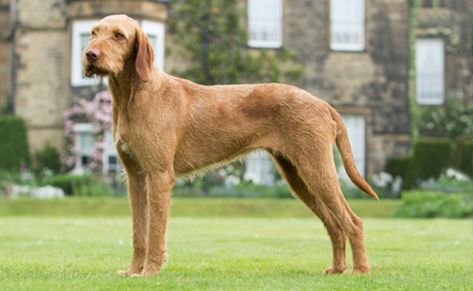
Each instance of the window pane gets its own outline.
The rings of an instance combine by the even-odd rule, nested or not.
[[[249,35],[248,45],[255,47],[280,47],[282,44],[282,0],[248,0],[248,37]]]
[[[440,39],[431,38],[433,39],[416,39],[416,99],[419,104],[430,105],[438,105],[443,103],[444,99],[444,73],[445,69],[444,62],[444,41]]]
[[[331,0],[330,12],[331,26],[331,48],[334,50],[340,50],[359,51],[363,50],[365,46],[364,19],[365,16],[364,0]]]

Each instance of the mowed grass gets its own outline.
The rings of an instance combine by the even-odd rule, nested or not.
[[[116,275],[116,270],[126,268],[131,255],[131,227],[130,218],[126,216],[108,216],[105,205],[100,208],[102,216],[92,211],[93,217],[76,216],[58,216],[58,209],[55,216],[33,215],[35,209],[30,209],[30,215],[17,216],[5,211],[15,206],[3,200],[0,207],[4,215],[0,217],[0,290],[7,290],[239,290],[318,290],[322,289],[365,290],[377,289],[392,290],[471,290],[473,286],[473,225],[471,220],[418,220],[373,218],[364,218],[366,245],[372,266],[372,273],[368,275],[355,275],[347,274],[331,276],[323,275],[321,271],[331,263],[331,248],[327,233],[318,219],[308,217],[289,218],[260,217],[246,209],[238,218],[214,214],[210,208],[217,203],[228,212],[233,208],[222,201],[208,202],[208,215],[202,214],[197,217],[171,217],[169,225],[168,245],[170,260],[159,275],[148,278],[124,278]],[[35,201],[45,209],[48,202]],[[286,217],[289,212],[278,210]],[[234,217],[238,211],[232,209]],[[173,208],[180,202],[175,201]],[[267,200],[269,204],[275,201]],[[53,204],[58,201],[48,201]]]
[[[208,198],[174,197],[172,200],[171,215],[177,217],[269,217],[282,218],[286,217],[299,218],[309,218],[314,216],[303,203],[295,199],[237,198]],[[64,199],[41,200],[28,198],[14,199],[0,199],[0,216],[62,216],[107,216],[130,216],[129,200],[124,197],[68,197]],[[401,202],[400,200],[389,200],[375,201],[371,199],[357,199],[348,202],[357,214],[363,217],[390,217]]]

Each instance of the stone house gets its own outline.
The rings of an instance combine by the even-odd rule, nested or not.
[[[285,47],[296,52],[303,70],[301,79],[297,85],[328,101],[342,113],[348,130],[358,168],[365,176],[382,170],[386,157],[405,153],[410,149],[409,91],[414,90],[417,106],[441,106],[450,96],[459,96],[471,103],[473,96],[473,60],[472,56],[473,28],[473,2],[468,0],[455,0],[419,1],[420,7],[412,13],[407,0],[244,0],[249,48],[277,49]],[[108,14],[125,13],[137,19],[153,43],[156,53],[156,65],[162,70],[171,72],[180,61],[170,52],[180,42],[165,34],[169,3],[163,0],[41,0],[0,0],[0,103],[27,121],[31,151],[39,150],[48,142],[60,149],[64,147],[63,112],[80,98],[89,98],[103,86],[98,81],[84,78],[80,64],[80,52],[87,40],[89,30],[93,22]],[[271,183],[271,166],[266,157],[257,154],[251,156],[247,166],[248,174],[260,182]],[[76,127],[79,150],[86,157],[92,143],[89,126],[85,124]],[[112,145],[103,160],[110,164],[106,169],[116,169],[116,158]],[[416,71],[410,72],[410,63],[415,57]],[[414,48],[410,51],[409,36],[414,37]],[[416,81],[409,87],[410,76],[416,76]]]

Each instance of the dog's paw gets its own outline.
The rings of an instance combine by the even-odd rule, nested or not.
[[[136,275],[141,273],[143,268],[142,267],[140,268],[135,270],[131,269],[125,270],[119,270],[117,271],[117,275],[125,277],[130,277],[134,275]]]
[[[362,274],[366,274],[370,273],[371,269],[369,265],[365,266],[354,266],[352,273],[354,275]]]
[[[325,269],[324,269],[323,273],[328,275],[331,274],[341,274],[345,272],[346,271],[346,267],[340,268],[329,267]]]
[[[129,275],[129,274],[127,270],[119,270],[115,273],[117,273],[117,275],[124,277],[130,276]]]

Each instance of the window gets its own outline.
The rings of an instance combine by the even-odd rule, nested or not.
[[[90,31],[93,26],[98,20],[79,20],[73,22],[72,27],[72,36],[71,69],[71,85],[76,86],[80,86],[95,85],[99,83],[99,78],[85,78],[82,63],[82,51],[87,45],[89,38]]]
[[[87,171],[90,162],[90,158],[95,144],[95,139],[92,133],[92,125],[89,123],[79,123],[75,124],[73,130],[75,134],[75,140],[76,158],[75,167],[73,171],[75,173],[81,174]]]
[[[271,159],[266,152],[262,151],[256,151],[249,154],[246,163],[246,167],[244,176],[245,180],[250,180],[257,184],[261,184],[272,185],[274,184],[273,164]]]
[[[364,0],[331,0],[330,13],[331,37],[331,42],[330,46],[332,50],[351,51],[361,51],[365,49],[365,5]]]
[[[248,44],[250,47],[271,48],[278,48],[282,46],[282,18],[283,0],[248,0],[248,36],[249,34]]]
[[[445,69],[444,60],[444,41],[441,39],[431,38],[427,39],[416,39],[416,98],[418,103],[424,105],[441,105],[444,101],[444,73]]]
[[[117,155],[116,149],[114,144],[112,136],[112,132],[109,130],[105,132],[105,142],[103,156],[103,170],[104,174],[109,174],[120,173],[122,168],[118,158]]]
[[[165,33],[164,24],[159,22],[147,21],[141,21],[141,27],[148,37],[151,43],[154,50],[155,58],[154,63],[160,70],[164,71],[164,39]]]
[[[342,117],[348,133],[348,136],[352,150],[356,166],[359,172],[364,176],[365,170],[365,121],[364,117],[360,116],[352,115],[346,115]],[[342,163],[340,163],[339,172],[342,179],[348,180],[349,178]]]
[[[98,20],[77,20],[73,22],[72,27],[71,76],[71,86],[87,86],[99,84],[99,78],[85,78],[82,63],[82,52],[88,42],[91,29]],[[164,38],[165,32],[163,23],[150,21],[141,21],[141,26],[143,30],[147,35],[153,47],[155,55],[155,64],[160,70],[164,70]]]

